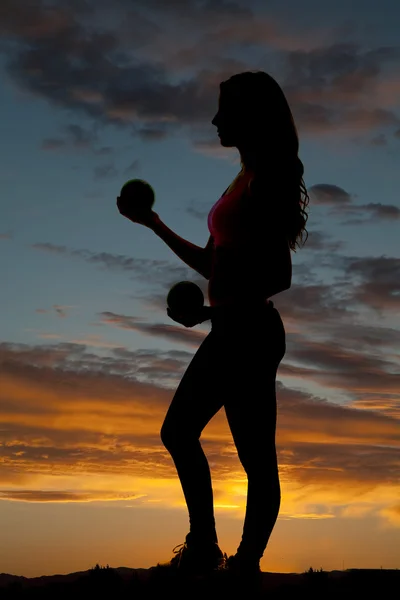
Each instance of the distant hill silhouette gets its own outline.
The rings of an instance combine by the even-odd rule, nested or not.
[[[262,588],[257,591],[253,590],[250,582],[239,582],[226,572],[219,572],[207,577],[179,577],[169,570],[120,568],[103,567],[97,564],[93,569],[62,575],[54,575],[29,578],[7,574],[0,574],[0,600],[29,599],[50,599],[109,598],[113,600],[144,600],[164,598],[176,593],[183,593],[182,597],[192,600],[209,597],[222,599],[245,598],[285,599],[291,596],[297,600],[318,598],[341,600],[378,597],[383,598],[390,597],[391,590],[400,590],[400,570],[383,570],[355,569],[327,572],[310,568],[306,573],[298,574],[262,573]]]

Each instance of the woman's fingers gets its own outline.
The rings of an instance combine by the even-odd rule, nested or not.
[[[197,314],[196,316],[192,315],[183,315],[172,313],[168,306],[167,308],[167,313],[170,318],[175,321],[185,326],[186,327],[192,327],[200,322],[198,318],[197,320]]]

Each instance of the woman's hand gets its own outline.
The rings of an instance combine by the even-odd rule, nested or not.
[[[151,229],[153,229],[154,226],[159,219],[159,215],[153,210],[147,211],[141,211],[135,210],[135,206],[134,202],[127,201],[119,196],[117,198],[117,206],[119,211],[122,215],[130,220],[135,223],[141,224]]]
[[[167,307],[167,313],[170,318],[175,321],[179,323],[184,325],[185,327],[190,328],[196,325],[201,323],[210,318],[210,307],[206,306],[202,306],[200,310],[194,312],[190,312],[182,314],[173,313],[169,307]]]

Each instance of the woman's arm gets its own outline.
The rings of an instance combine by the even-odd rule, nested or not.
[[[201,319],[199,322],[199,324],[211,319],[215,311],[214,310],[215,307],[207,306],[203,306],[201,312]]]
[[[200,247],[182,238],[175,233],[164,224],[158,216],[155,220],[151,228],[169,247],[178,257],[190,267],[207,279],[209,279],[211,270],[211,263],[210,240],[205,248]]]

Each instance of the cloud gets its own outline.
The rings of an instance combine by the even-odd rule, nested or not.
[[[57,150],[61,148],[65,148],[66,146],[66,141],[62,139],[56,138],[45,138],[42,142],[40,147],[44,150]]]
[[[54,309],[54,311],[57,316],[61,318],[65,318],[69,315],[67,309],[72,308],[74,308],[74,305],[67,305],[63,306],[59,305],[53,305],[52,309],[42,309],[40,308],[35,310],[35,312],[42,314],[52,313]]]
[[[168,135],[167,131],[160,128],[154,129],[148,127],[144,127],[138,130],[138,134],[142,141],[146,142],[151,141],[160,141],[165,139]]]
[[[310,249],[323,247],[326,251],[315,254],[311,265],[298,265],[297,270],[299,281],[290,289],[279,295],[278,304],[284,311],[285,319],[294,324],[296,319],[307,325],[324,322],[325,326],[335,320],[332,326],[341,329],[341,324],[349,320],[349,328],[353,325],[355,313],[361,306],[381,315],[383,311],[397,311],[399,304],[400,259],[384,256],[358,257],[346,256],[330,250],[344,246],[342,242],[328,239],[331,237],[316,231],[310,235]],[[206,298],[207,292],[207,281],[201,277],[193,277],[193,271],[178,263],[170,265],[165,261],[141,259],[107,253],[96,253],[83,249],[74,250],[49,243],[38,243],[31,246],[36,249],[82,259],[91,264],[99,265],[104,268],[135,273],[135,279],[145,278],[147,284],[151,282],[162,288],[162,293],[150,294],[146,291],[146,301],[164,311],[166,295],[172,284],[188,278],[198,284]],[[341,278],[335,282],[334,286],[321,283],[319,278],[313,274],[314,267],[319,267],[343,272]],[[380,214],[385,211],[384,207],[373,205],[370,210]]]
[[[67,503],[76,502],[109,501],[134,500],[146,496],[142,494],[117,493],[119,492],[111,493],[109,491],[79,492],[74,492],[27,490],[10,490],[0,490],[0,499],[21,502],[39,502],[43,503],[50,502],[60,502]]]
[[[394,505],[387,507],[383,508],[381,511],[382,516],[387,519],[392,526],[396,526],[399,527],[400,525],[400,505],[398,504],[394,504]]]
[[[113,163],[109,163],[104,165],[95,167],[94,170],[94,175],[95,179],[100,180],[107,179],[111,179],[117,176],[119,172],[115,167]]]
[[[93,143],[97,141],[97,135],[94,131],[90,131],[77,124],[70,124],[64,127],[72,141],[72,145],[76,148],[90,148]]]
[[[50,333],[41,333],[43,334],[38,334],[37,338],[38,337],[42,339],[62,339],[62,336],[58,334]]]
[[[60,344],[35,346],[1,343],[0,348],[1,371],[0,392],[0,422],[1,498],[29,502],[66,502],[115,501],[131,497],[149,506],[156,501],[168,506],[182,506],[182,500],[174,466],[160,439],[160,428],[178,382],[191,359],[192,353],[177,351],[166,352],[143,350],[131,351],[125,348],[110,348],[106,355],[90,352],[80,344]],[[398,419],[371,409],[336,403],[286,386],[280,379],[285,374],[284,363],[278,373],[277,394],[279,407],[277,441],[282,484],[284,491],[282,518],[328,518],[359,510],[362,502],[385,519],[392,520],[400,483],[397,466],[400,443]],[[202,443],[212,468],[216,502],[221,510],[242,512],[246,494],[246,478],[237,455],[224,413],[220,411],[203,431]],[[166,381],[173,384],[172,390],[165,386]]]
[[[360,207],[360,211],[365,210],[370,212],[371,220],[376,221],[376,219],[387,220],[391,221],[400,219],[400,208],[396,206],[379,203],[369,203]]]
[[[345,275],[355,282],[358,279],[360,283],[355,283],[353,287],[352,300],[358,302],[362,303],[377,312],[381,314],[385,311],[398,311],[400,304],[400,258],[381,256],[379,257],[370,257],[358,258],[346,257],[343,262],[345,266]]]
[[[36,243],[31,246],[38,250],[63,255],[80,258],[92,264],[96,264],[113,270],[118,269],[125,271],[132,271],[136,274],[144,273],[148,274],[148,268],[152,265],[156,268],[161,268],[167,264],[167,261],[163,261],[146,259],[137,259],[132,257],[128,257],[124,255],[116,255],[105,252],[97,253],[84,249],[70,249],[65,246],[56,245],[51,243]]]
[[[96,123],[132,124],[132,132],[145,140],[159,140],[178,131],[182,123],[196,129],[212,117],[220,79],[249,66],[218,54],[233,41],[278,49],[283,63],[282,80],[291,97],[302,131],[319,134],[354,129],[365,131],[398,123],[390,107],[395,76],[388,72],[396,56],[395,49],[363,51],[356,45],[311,47],[317,40],[305,30],[291,38],[283,24],[263,18],[256,25],[251,10],[225,2],[199,3],[148,1],[145,6],[187,24],[180,37],[164,33],[156,14],[146,17],[128,3],[116,4],[128,8],[123,28],[98,33],[92,3],[64,4],[63,8],[44,10],[44,4],[4,0],[1,28],[9,76],[22,87],[75,115],[90,116]],[[337,253],[345,244],[320,231],[312,230],[305,249],[318,250],[311,266],[299,265],[296,273],[301,281],[276,299],[287,330],[287,353],[278,371],[278,453],[284,492],[284,518],[333,518],[337,515],[379,510],[384,519],[398,523],[399,394],[397,385],[399,332],[373,320],[361,324],[362,310],[398,309],[398,259],[390,257],[346,257]],[[47,345],[0,344],[0,426],[1,498],[29,502],[61,502],[116,501],[124,497],[167,506],[183,505],[174,466],[158,435],[174,390],[205,334],[199,331],[106,310],[99,314],[102,324],[139,332],[150,340],[159,337],[186,344],[190,351],[129,350],[95,336]],[[149,300],[162,310],[169,284],[188,277],[189,269],[164,261],[156,261],[44,243],[33,245],[35,249],[77,259],[99,267],[132,274],[159,287]],[[217,505],[243,509],[247,483],[222,411],[205,429],[201,439],[212,466]],[[398,219],[398,207],[375,203],[355,205],[355,195],[333,184],[322,183],[314,185],[315,203],[348,217],[366,215],[376,219]],[[68,144],[81,149],[95,148],[96,134],[71,123],[64,136],[44,139],[49,148]],[[342,272],[332,285],[322,284],[314,266]],[[94,174],[99,180],[116,175],[112,161],[96,168]],[[222,152],[216,143],[197,141],[195,147],[204,152]],[[62,304],[48,309],[62,318],[68,313]],[[192,208],[194,216],[204,216],[202,207]],[[77,20],[85,14],[90,28]],[[315,393],[302,391],[302,384],[308,385]],[[109,146],[94,152],[110,154]],[[258,349],[246,348],[249,358]],[[136,160],[127,170],[139,167]]]
[[[105,148],[98,150],[95,149],[94,145],[98,140],[97,133],[84,128],[80,125],[71,123],[63,127],[66,133],[66,138],[46,138],[42,141],[41,148],[45,150],[57,150],[61,148],[69,147],[75,151],[78,150],[90,150],[99,155],[110,153],[111,148]]]
[[[136,159],[124,170],[124,174],[136,173],[139,168],[140,164],[138,159]]]
[[[39,243],[31,245],[33,248],[44,251],[52,253],[61,254],[67,254],[68,250],[66,246],[62,246],[49,243]]]
[[[80,7],[71,2],[50,8],[39,2],[27,6],[22,0],[8,0],[3,8],[3,21],[0,29],[8,76],[22,88],[44,98],[58,108],[67,108],[77,116],[86,115],[99,125],[132,126],[132,133],[146,140],[159,140],[180,131],[183,126],[204,128],[205,120],[212,131],[211,119],[216,108],[219,83],[236,72],[248,70],[253,66],[225,55],[227,48],[251,45],[264,55],[266,49],[276,53],[270,71],[279,81],[289,100],[301,132],[319,135],[369,131],[382,127],[399,127],[399,120],[392,109],[395,105],[397,75],[394,69],[398,61],[399,47],[362,48],[355,43],[338,43],[332,38],[333,30],[326,27],[294,33],[290,23],[254,11],[232,2],[203,3],[185,2],[140,4],[134,7],[121,0],[115,2],[113,22],[106,29],[97,27],[93,15],[100,21],[106,16],[107,6],[103,3],[87,2]],[[76,144],[92,144],[78,125],[72,125]],[[159,27],[160,18],[172,19],[171,28]],[[44,147],[52,148],[60,142],[50,137]],[[114,171],[105,165],[99,171],[109,177]],[[214,147],[219,150],[219,142],[215,136]],[[179,25],[179,37],[173,34]]]
[[[320,231],[313,229],[309,233],[306,244],[302,250],[314,251],[337,252],[345,247],[346,243],[340,240],[331,239],[334,237],[328,233]]]
[[[65,309],[70,307],[64,307],[56,305],[54,305],[54,309],[56,312],[58,317],[63,318],[64,318],[67,316],[67,312]]]
[[[206,334],[200,332],[192,328],[185,328],[180,325],[151,324],[142,322],[143,320],[139,318],[120,315],[108,311],[101,313],[101,322],[110,324],[120,328],[134,330],[145,335],[160,337],[164,337],[172,341],[183,342],[191,346],[198,346],[203,340]]]
[[[322,183],[320,184],[315,184],[307,189],[308,193],[312,195],[314,204],[321,205],[340,205],[341,209],[351,203],[352,199],[351,195],[342,188],[332,184],[326,184]]]
[[[369,490],[383,485],[396,486],[400,484],[397,467],[399,451],[399,444],[395,447],[380,447],[379,445],[349,444],[350,445],[325,442],[318,443],[290,444],[290,455],[283,459],[285,474],[293,481],[297,481],[302,484],[311,484],[322,485],[338,483],[347,484],[351,487],[355,486],[362,490]],[[385,466],[381,475],[379,473],[384,462]]]
[[[330,215],[337,215],[341,217],[346,216],[341,225],[360,225],[373,222],[375,225],[377,220],[384,221],[391,221],[395,219],[400,219],[400,210],[398,206],[379,203],[357,204],[353,204],[353,196],[338,186],[331,184],[321,183],[313,185],[307,189],[313,204],[319,206],[326,206],[330,208]],[[353,215],[357,219],[350,219]]]
[[[193,275],[193,271],[181,263],[172,263],[165,260],[140,259],[123,255],[117,255],[106,252],[95,252],[85,249],[69,249],[68,247],[45,242],[32,244],[32,248],[41,251],[79,259],[84,261],[90,264],[115,271],[128,272],[134,273],[135,281],[142,277],[147,283],[152,283],[156,284],[164,289],[165,295],[159,298],[157,303],[164,308],[166,295],[173,283],[188,279],[198,284],[202,289],[203,293],[206,293],[206,280],[200,276],[197,277]]]
[[[396,80],[396,71],[390,71],[391,65],[396,64],[400,55],[400,47],[380,47],[364,50],[358,44],[349,42],[324,45],[308,50],[298,50],[287,52],[283,59],[284,82],[283,86],[293,107],[301,129],[305,131],[312,129],[323,133],[335,129],[335,133],[363,130],[367,131],[382,126],[396,126],[400,121],[395,113],[384,106],[396,106],[395,96],[391,94],[389,99],[384,91],[390,87],[388,80]]]
[[[70,2],[66,9],[58,6],[47,8],[41,0],[36,0],[33,2],[27,3],[20,0],[16,2],[13,0],[3,0],[2,5],[2,18],[0,30],[1,34],[5,37],[12,36],[20,36],[31,42],[42,38],[64,34],[73,25],[74,17],[72,7],[77,14],[85,12],[80,9],[79,4]],[[81,8],[85,5],[80,2]]]

